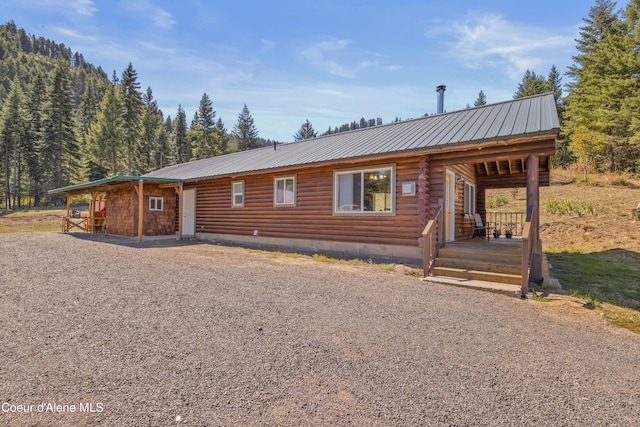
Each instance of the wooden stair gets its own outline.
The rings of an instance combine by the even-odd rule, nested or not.
[[[515,285],[521,285],[521,264],[522,242],[517,239],[495,239],[490,241],[478,239],[472,239],[467,241],[448,242],[439,252],[434,264],[431,275],[441,277],[449,277],[461,279],[500,283]]]

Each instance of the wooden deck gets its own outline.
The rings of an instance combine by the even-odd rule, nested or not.
[[[510,239],[502,238],[489,240],[477,238],[473,239],[450,242],[440,249],[430,276],[424,279],[428,281],[467,287],[473,287],[520,296],[521,286],[521,278],[522,240],[515,238]]]

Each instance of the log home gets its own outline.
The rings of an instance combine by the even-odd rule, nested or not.
[[[381,257],[424,262],[425,275],[431,274],[438,250],[448,242],[468,239],[471,225],[470,217],[476,212],[486,219],[485,196],[486,189],[527,187],[527,224],[523,241],[521,270],[523,294],[530,276],[539,275],[538,187],[549,184],[550,157],[555,153],[555,139],[560,129],[553,94],[543,94],[459,111],[444,113],[286,144],[282,144],[169,166],[140,177],[116,177],[51,191],[58,194],[105,193],[108,206],[105,216],[107,232],[138,237],[166,234],[174,236],[249,244],[261,244],[308,251],[335,252],[361,257]]]

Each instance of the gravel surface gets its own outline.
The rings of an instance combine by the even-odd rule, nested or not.
[[[576,314],[536,302],[471,290],[424,283],[400,270],[382,266],[332,263],[192,242],[137,243],[107,236],[77,236],[54,233],[17,233],[0,235],[0,425],[216,426],[257,425],[459,426],[546,425],[570,426],[637,425],[640,418],[640,336],[606,325],[593,314]]]

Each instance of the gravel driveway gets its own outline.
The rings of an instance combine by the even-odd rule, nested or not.
[[[142,244],[105,236],[81,237],[52,233],[17,233],[0,236],[0,425],[216,426],[257,425],[457,426],[548,425],[569,426],[636,425],[640,419],[640,336],[591,320],[595,315],[575,315],[541,303],[476,291],[424,283],[401,271],[379,266],[330,263],[207,244],[170,242]]]

